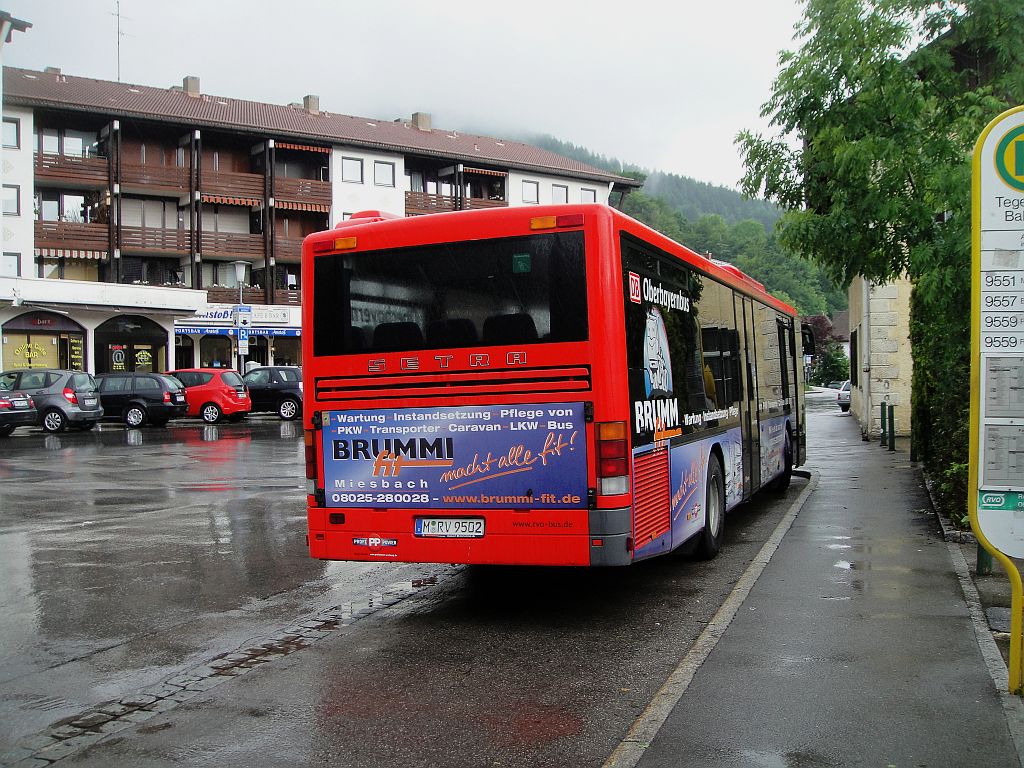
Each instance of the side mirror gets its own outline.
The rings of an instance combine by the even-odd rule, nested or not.
[[[801,324],[801,330],[803,353],[804,356],[814,356],[816,353],[816,345],[812,327],[808,324]]]

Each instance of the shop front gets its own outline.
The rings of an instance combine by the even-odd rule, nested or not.
[[[87,332],[85,328],[65,315],[46,311],[33,311],[22,314],[7,321],[2,327],[2,370],[37,368],[56,368],[76,370],[85,370]]]
[[[168,334],[166,329],[148,318],[138,315],[126,315],[113,318],[101,324],[95,329],[95,373],[139,371],[154,371],[159,372],[168,370]]]

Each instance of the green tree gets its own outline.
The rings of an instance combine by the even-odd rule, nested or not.
[[[914,349],[913,422],[918,448],[935,473],[966,464],[964,409],[952,406],[969,401],[970,159],[973,143],[987,123],[1005,109],[1024,100],[1024,4],[1017,0],[969,0],[961,2],[914,0],[806,0],[804,16],[796,31],[800,49],[780,54],[781,68],[763,112],[780,134],[774,138],[743,131],[737,138],[747,168],[741,186],[748,195],[761,194],[785,208],[779,235],[783,245],[813,258],[837,282],[845,286],[856,274],[881,283],[906,273],[915,283],[910,341]]]
[[[815,360],[810,376],[811,383],[824,385],[834,381],[844,381],[850,378],[850,362],[842,348],[839,344],[833,341],[825,343]]]

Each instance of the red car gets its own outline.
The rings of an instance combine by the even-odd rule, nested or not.
[[[230,369],[212,368],[192,368],[173,371],[168,373],[178,379],[186,387],[188,406],[187,415],[201,418],[205,423],[214,424],[226,416],[232,421],[240,420],[251,411],[252,405],[248,390],[238,372]]]

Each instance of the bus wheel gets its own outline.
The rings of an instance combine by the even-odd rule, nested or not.
[[[718,457],[713,453],[709,458],[707,474],[705,500],[705,525],[700,535],[697,551],[698,558],[710,559],[716,556],[720,550],[725,518],[725,501],[723,472]]]
[[[787,429],[785,440],[784,455],[784,469],[783,473],[770,482],[767,487],[770,491],[782,493],[789,488],[792,476],[793,468],[793,449],[790,435]]]

